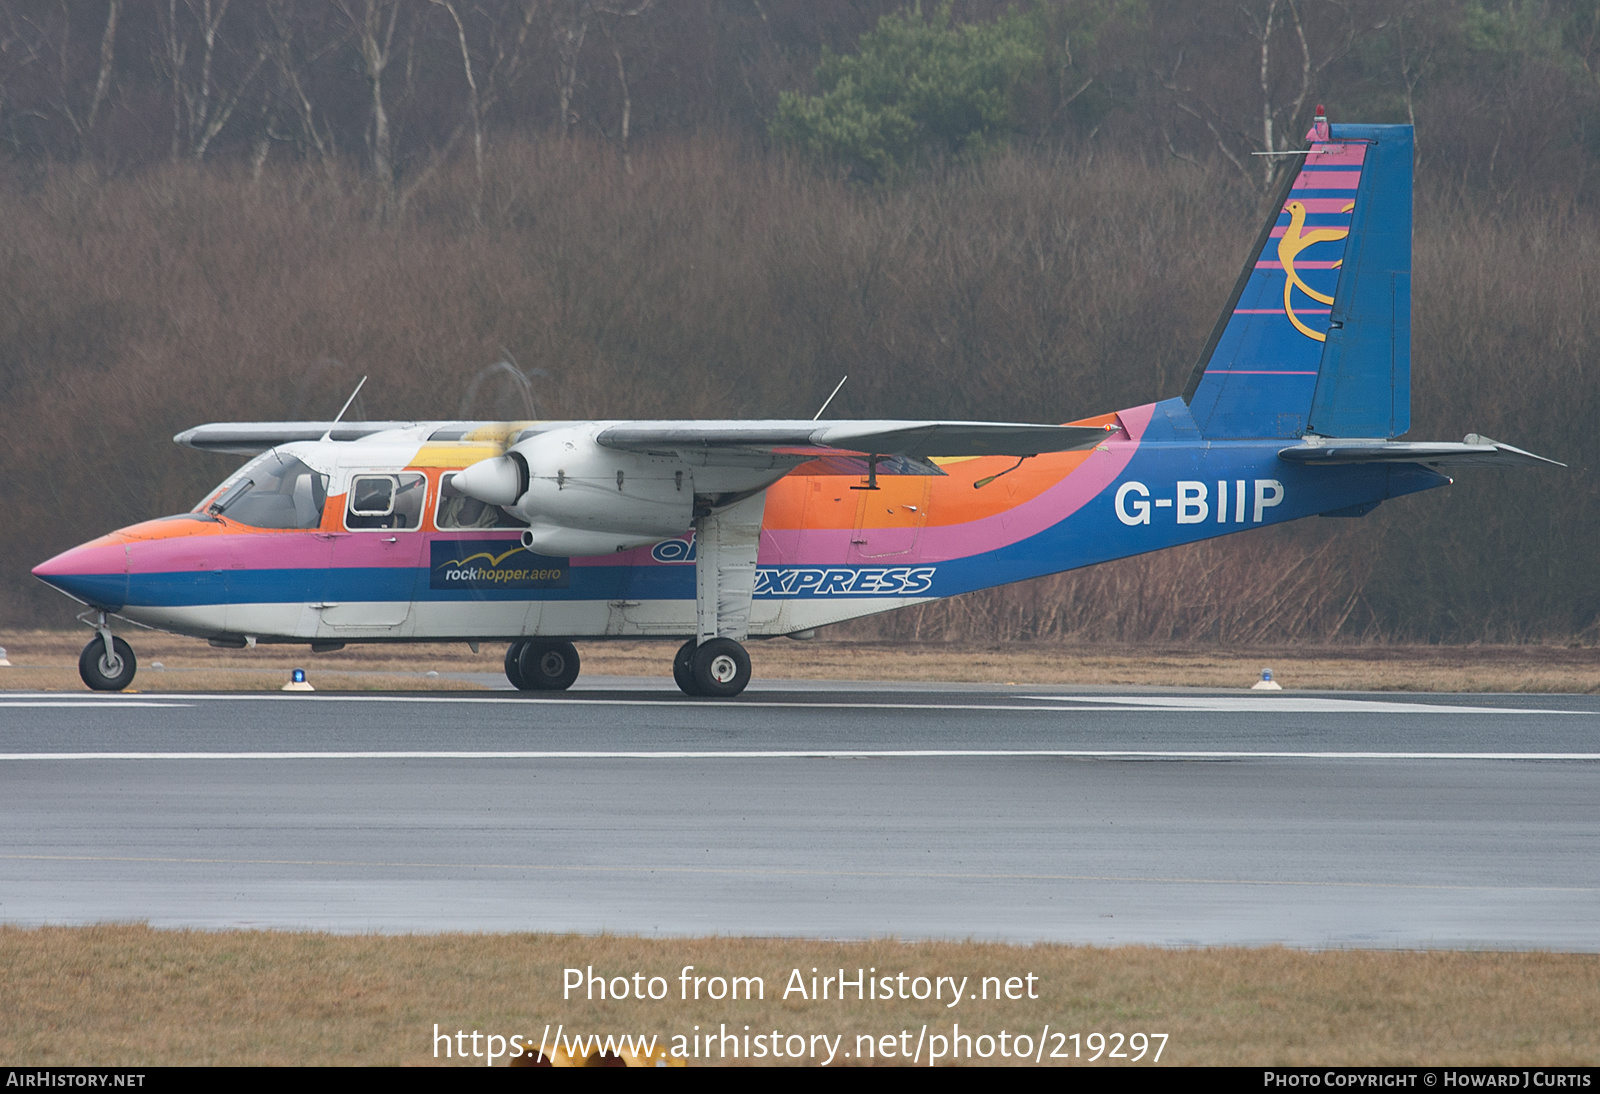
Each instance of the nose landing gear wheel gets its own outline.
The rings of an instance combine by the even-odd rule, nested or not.
[[[522,679],[522,687],[527,690],[567,690],[579,676],[580,666],[578,653],[573,643],[530,641],[524,644],[518,659],[518,669]]]
[[[693,673],[693,658],[697,648],[697,640],[691,638],[675,654],[672,665],[672,669],[674,681],[683,693],[690,696],[698,696],[699,694]]]
[[[739,643],[727,638],[716,638],[700,644],[693,654],[691,666],[693,679],[699,695],[710,697],[733,697],[741,693],[750,681],[751,667],[748,653]]]
[[[84,648],[80,655],[79,666],[80,675],[86,685],[95,691],[121,691],[131,683],[136,673],[137,665],[136,659],[129,644],[121,638],[112,638],[112,654],[108,658],[103,639],[97,635]]]

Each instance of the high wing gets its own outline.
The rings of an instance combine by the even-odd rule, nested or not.
[[[394,421],[374,422],[331,422],[222,422],[205,424],[180,432],[173,438],[176,443],[202,451],[239,454],[255,454],[280,445],[298,441],[317,441],[326,436],[337,441],[358,440],[376,433],[406,427],[415,423]]]
[[[601,430],[594,438],[603,447],[647,454],[683,456],[694,454],[699,462],[715,462],[719,452],[734,460],[752,453],[778,453],[809,457],[840,453],[907,457],[914,460],[937,456],[1026,456],[1094,447],[1116,427],[948,421],[681,420],[619,423]]]
[[[1021,456],[1091,447],[1106,437],[1107,428],[1006,423],[919,421],[697,420],[620,422],[603,429],[595,438],[601,446],[619,450],[664,455],[694,453],[700,465],[722,452],[733,462],[752,453],[791,455],[808,458],[840,453],[906,457],[917,461],[932,456]],[[404,421],[370,422],[217,422],[194,427],[174,436],[175,443],[199,450],[222,453],[253,454],[282,444],[323,439],[350,441],[418,424]],[[519,434],[519,439],[572,423],[543,423]]]
[[[1499,467],[1568,466],[1561,463],[1477,434],[1468,434],[1462,442],[1407,442],[1372,440],[1313,440],[1278,451],[1279,458],[1291,462],[1309,465],[1329,465],[1375,463],[1419,463],[1434,466],[1494,466]]]

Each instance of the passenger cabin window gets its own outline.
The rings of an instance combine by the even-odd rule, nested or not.
[[[440,494],[436,516],[436,527],[440,529],[486,529],[527,527],[526,523],[506,513],[504,509],[466,496],[454,490],[452,483],[455,473],[442,475]]]
[[[296,458],[269,451],[243,468],[219,494],[204,507],[211,516],[224,516],[243,525],[263,529],[314,529],[320,526],[327,495],[328,477],[316,472]]]
[[[419,527],[426,488],[426,477],[412,472],[389,475],[358,475],[353,478],[348,493],[345,527],[352,530],[402,529],[415,530]]]

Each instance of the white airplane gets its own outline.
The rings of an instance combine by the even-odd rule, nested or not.
[[[79,660],[88,687],[116,691],[133,681],[137,658],[109,624],[111,616],[233,648],[258,642],[300,643],[325,652],[352,642],[507,641],[506,675],[519,689],[566,689],[579,673],[575,638],[656,637],[683,641],[672,663],[677,685],[690,696],[737,696],[751,678],[747,639],[809,633],[842,620],[1309,515],[1361,516],[1388,498],[1449,483],[1443,465],[1548,465],[1553,462],[1474,434],[1462,442],[1398,442],[1409,426],[1410,127],[1329,125],[1319,113],[1304,168],[1290,176],[1183,395],[1064,425],[943,421],[284,422],[203,424],[174,438],[193,449],[255,455],[189,512],[123,528],[39,564],[34,574],[89,607],[83,618],[97,631]]]

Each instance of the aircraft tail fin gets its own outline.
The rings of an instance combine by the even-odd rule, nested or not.
[[[1329,125],[1319,106],[1302,167],[1289,171],[1264,228],[1186,387],[1184,397],[1203,437],[1222,439],[1293,438],[1303,436],[1394,438],[1410,427],[1410,291],[1412,223],[1412,127],[1403,125]]]

